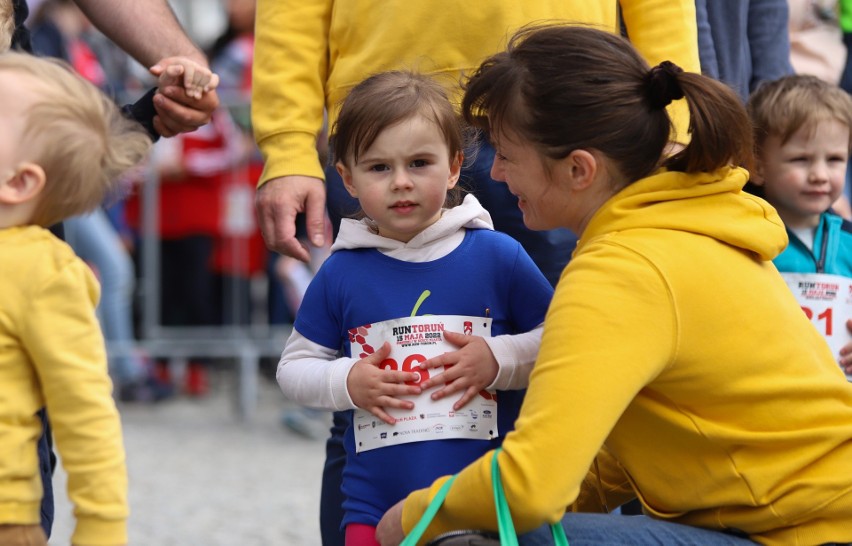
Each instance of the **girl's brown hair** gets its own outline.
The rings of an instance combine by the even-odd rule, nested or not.
[[[745,109],[735,93],[723,84],[699,74],[684,72],[668,61],[652,70],[626,39],[604,31],[584,26],[549,25],[523,28],[513,36],[506,51],[486,59],[465,84],[462,113],[468,123],[493,132],[507,128],[535,145],[545,158],[562,159],[576,149],[595,149],[609,157],[627,184],[645,177],[661,166],[684,172],[706,172],[731,164],[750,166],[752,162],[751,130]],[[673,127],[664,106],[684,96],[689,105],[691,142],[673,157],[663,157]]]
[[[465,139],[461,121],[448,98],[446,91],[440,84],[424,75],[409,71],[388,71],[371,76],[354,87],[343,102],[337,119],[332,129],[332,150],[335,159],[349,166],[368,150],[383,130],[416,115],[420,115],[435,123],[445,140],[451,160],[463,151]],[[461,190],[458,185],[448,192],[447,207],[461,203]]]

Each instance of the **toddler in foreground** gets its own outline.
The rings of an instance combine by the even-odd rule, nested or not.
[[[333,410],[355,410],[343,441],[347,456],[343,474],[346,546],[376,546],[375,527],[385,511],[408,493],[458,469],[497,446],[514,425],[540,342],[541,328],[553,289],[518,242],[494,230],[490,216],[473,195],[458,196],[464,145],[463,130],[442,86],[424,76],[406,72],[386,72],[371,77],[355,86],[343,103],[334,131],[334,153],[346,190],[360,202],[363,219],[345,219],[329,256],[307,290],[279,365],[278,380],[286,396],[305,405]],[[429,357],[425,356],[437,338],[459,348]],[[435,403],[450,395],[457,395],[446,408]],[[386,332],[371,340],[374,332],[384,327]],[[490,334],[477,330],[490,323]]]
[[[46,544],[39,508],[43,492],[36,446],[43,427],[37,413],[45,405],[50,413],[56,442],[68,479],[68,492],[77,519],[72,544],[126,544],[127,479],[120,421],[111,393],[104,342],[95,312],[100,288],[91,270],[63,243],[45,228],[66,218],[92,210],[101,203],[119,175],[142,159],[152,144],[139,125],[126,119],[108,98],[60,62],[12,52],[0,54],[0,295],[0,390],[0,545]]]

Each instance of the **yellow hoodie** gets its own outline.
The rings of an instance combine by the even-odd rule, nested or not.
[[[740,529],[758,543],[793,545],[852,541],[852,391],[822,338],[804,315],[770,260],[787,245],[785,230],[773,207],[740,191],[748,175],[743,169],[725,169],[712,174],[692,175],[664,171],[628,186],[602,206],[590,221],[560,281],[546,319],[542,346],[515,431],[507,435],[499,460],[507,496],[519,533],[559,519],[576,500],[583,511],[598,508],[597,478],[586,474],[603,444],[598,462],[610,508],[635,494],[651,516],[709,529]],[[490,453],[461,472],[429,531],[429,537],[452,528],[497,528],[491,501]],[[403,528],[410,530],[444,479],[410,495],[403,508]]]
[[[127,543],[126,520],[128,516],[126,468],[120,421],[111,393],[112,387],[107,371],[106,351],[95,311],[99,293],[98,283],[88,266],[76,256],[71,248],[40,226],[0,228],[0,524],[39,524],[42,493],[36,444],[42,432],[42,424],[36,413],[40,408],[47,407],[62,464],[68,475],[68,491],[77,523],[72,539],[73,544],[123,544]]]
[[[454,91],[454,102],[460,102],[459,84],[465,73],[470,74],[485,58],[504,49],[509,37],[519,28],[532,22],[565,21],[597,25],[610,31],[617,31],[617,2],[613,0],[493,0],[479,1],[433,0],[258,0],[253,73],[252,117],[256,139],[266,161],[261,183],[284,175],[301,175],[324,179],[323,167],[318,160],[315,143],[322,125],[324,107],[328,109],[330,125],[334,123],[340,102],[353,86],[374,73],[396,69],[413,69],[431,75]],[[621,0],[622,16],[634,45],[652,65],[669,59],[688,71],[699,72],[695,8],[692,0]],[[678,141],[685,142],[688,117],[685,101],[678,101],[670,110],[675,119]]]

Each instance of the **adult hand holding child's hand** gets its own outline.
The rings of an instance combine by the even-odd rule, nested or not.
[[[188,96],[194,99],[201,99],[203,94],[218,88],[219,76],[203,66],[185,57],[170,57],[160,61],[149,69],[152,74],[158,77],[158,86],[163,87],[170,85],[182,85]]]
[[[219,77],[201,64],[184,57],[169,57],[160,61],[149,69],[152,74],[158,77],[158,90],[153,100],[157,115],[153,118],[154,128],[162,137],[171,137],[181,133],[193,131],[209,122],[213,112],[219,105],[219,100],[215,90],[219,82]]]

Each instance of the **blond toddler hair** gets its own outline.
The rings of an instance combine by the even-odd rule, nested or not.
[[[14,15],[12,0],[0,0],[0,54],[10,48],[15,28]]]
[[[852,148],[852,98],[842,88],[811,75],[790,75],[763,84],[750,96],[747,107],[754,129],[754,139],[757,153],[761,154],[764,143],[771,136],[777,136],[784,144],[802,127],[813,130],[818,123],[825,121],[837,121],[847,126],[850,133],[850,148]]]
[[[31,223],[46,227],[66,219],[95,209],[114,188],[120,175],[141,161],[151,146],[150,139],[138,124],[125,118],[115,104],[97,88],[78,75],[64,61],[36,57],[22,53],[8,52],[0,56],[0,72],[13,72],[18,83],[32,91],[31,105],[25,113],[25,130],[16,138],[23,161],[39,165],[45,172],[45,186],[40,195]]]

